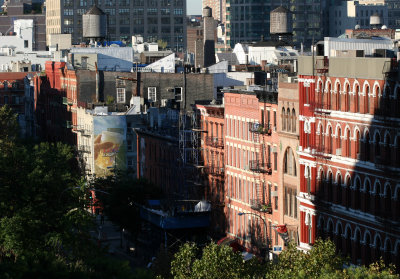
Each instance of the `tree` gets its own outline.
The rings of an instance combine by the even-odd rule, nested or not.
[[[58,143],[22,143],[18,138],[18,132],[15,115],[8,108],[0,108],[0,123],[2,127],[0,134],[0,253],[0,278],[131,278],[132,274],[129,265],[125,262],[109,259],[102,250],[96,244],[89,232],[93,227],[92,217],[87,211],[87,191],[72,148],[64,144]],[[2,129],[10,129],[6,132]]]
[[[161,50],[165,50],[168,44],[167,42],[160,39],[157,41],[157,43],[158,45]]]
[[[262,278],[265,273],[266,264],[263,268],[258,259],[254,259],[247,262],[244,262],[241,254],[233,251],[231,247],[223,245],[221,246],[215,243],[211,243],[204,248],[200,254],[196,245],[192,243],[185,243],[175,255],[171,265],[171,273],[174,277],[179,279],[198,278],[210,279],[225,278]]]

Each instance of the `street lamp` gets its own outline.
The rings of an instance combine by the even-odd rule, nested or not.
[[[240,212],[239,211],[238,216],[247,215],[253,215],[259,218],[263,221],[264,227],[264,235],[266,242],[268,257],[269,257],[268,241],[267,234],[267,226],[268,228],[266,221],[262,218],[263,217],[255,213],[250,212],[246,213],[242,212]]]

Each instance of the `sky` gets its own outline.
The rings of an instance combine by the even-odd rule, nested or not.
[[[187,2],[187,14],[190,15],[201,15],[202,5],[202,0],[186,0]]]

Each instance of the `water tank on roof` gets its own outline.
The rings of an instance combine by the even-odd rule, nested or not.
[[[374,13],[374,14],[370,16],[370,25],[372,26],[376,26],[381,25],[381,19],[379,14],[378,13]]]
[[[99,8],[95,5],[93,5],[87,12],[87,13],[82,16],[83,30],[83,37],[86,38],[92,38],[96,39],[101,38],[105,38],[106,36],[106,26],[107,18],[105,13]]]
[[[203,8],[203,17],[212,17],[212,9],[210,7],[206,6],[207,7]]]
[[[281,6],[271,11],[270,16],[270,33],[273,34],[280,34],[291,33],[292,31],[292,23],[290,11],[285,8]]]

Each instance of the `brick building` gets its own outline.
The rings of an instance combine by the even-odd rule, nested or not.
[[[31,85],[31,81],[35,73],[19,73],[9,72],[7,73],[0,73],[0,106],[6,105],[12,108],[13,112],[18,114],[18,121],[21,131],[21,137],[36,137],[36,120],[34,114],[34,104],[33,85]]]
[[[225,92],[224,98],[225,102],[225,155],[225,168],[226,218],[228,222],[227,232],[228,236],[239,239],[244,246],[250,248],[256,248],[265,247],[266,243],[270,248],[283,242],[273,230],[273,225],[279,225],[280,219],[280,211],[278,199],[279,170],[278,161],[279,138],[276,132],[277,122],[277,109],[278,105],[277,92],[270,92],[260,88],[258,90],[248,91],[233,90]]]
[[[279,185],[278,192],[280,213],[280,224],[286,224],[290,238],[298,244],[299,228],[299,205],[297,199],[297,194],[300,193],[300,172],[297,151],[299,144],[299,135],[298,114],[299,110],[298,83],[291,78],[285,77],[283,75],[279,77],[278,96],[278,104],[277,115],[278,119],[277,123],[279,139],[279,152],[278,156],[279,174]]]
[[[201,113],[201,137],[203,156],[204,167],[203,172],[205,176],[205,196],[206,200],[210,201],[212,206],[212,224],[215,224],[212,229],[214,234],[218,236],[225,234],[226,225],[224,209],[225,195],[224,182],[225,173],[224,138],[224,105],[196,105],[197,110]]]
[[[317,57],[314,63],[311,57],[301,57],[299,62],[300,138],[299,154],[301,191],[298,195],[300,203],[300,217],[301,230],[300,247],[306,250],[310,249],[316,237],[330,237],[335,243],[339,252],[349,255],[353,263],[368,264],[382,257],[387,262],[400,263],[399,197],[400,193],[400,158],[398,97],[400,93],[397,61],[389,58],[331,58]]]

